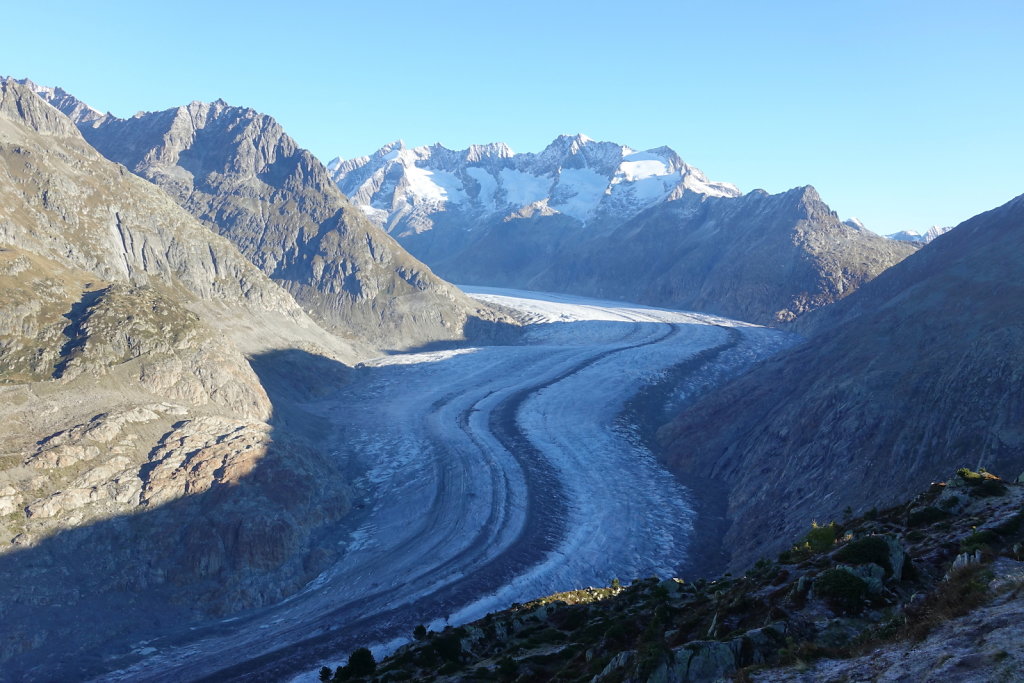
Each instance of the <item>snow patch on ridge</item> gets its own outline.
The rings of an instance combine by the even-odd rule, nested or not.
[[[469,231],[518,215],[525,206],[555,210],[585,224],[596,219],[605,224],[624,221],[657,203],[674,199],[689,191],[716,197],[730,197],[742,194],[732,184],[709,181],[700,171],[685,164],[672,149],[665,147],[640,152],[616,143],[597,142],[584,135],[559,137],[539,153],[516,154],[504,143],[475,145],[459,152],[437,145],[409,149],[399,142],[386,145],[372,155],[345,162],[337,159],[330,164],[333,179],[356,204],[370,205],[387,213],[366,212],[379,226],[401,235],[428,230],[433,226],[432,214],[457,208],[463,229]],[[536,209],[522,215],[537,215]]]

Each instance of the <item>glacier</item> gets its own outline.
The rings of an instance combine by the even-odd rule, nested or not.
[[[659,381],[672,368],[699,353],[719,352],[694,374],[721,378],[792,343],[795,335],[713,316],[567,296],[485,288],[465,288],[472,297],[515,309],[526,323],[522,334],[504,345],[463,347],[383,356],[359,366],[356,378],[319,402],[316,409],[334,425],[334,456],[343,462],[355,490],[354,509],[328,540],[343,550],[339,561],[301,591],[281,603],[128,647],[110,658],[112,670],[103,680],[166,680],[255,677],[316,679],[311,671],[323,664],[338,666],[355,647],[371,645],[379,655],[400,645],[419,622],[436,629],[481,618],[488,612],[554,592],[653,575],[674,575],[697,549],[689,547],[694,513],[689,491],[658,464],[633,427],[622,419],[627,402],[643,387]]]

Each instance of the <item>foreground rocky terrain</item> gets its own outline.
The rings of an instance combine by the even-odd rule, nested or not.
[[[763,558],[744,572],[708,580],[638,579],[627,585],[571,590],[510,608],[461,627],[434,631],[417,629],[410,642],[376,665],[364,654],[322,671],[320,680],[478,680],[530,681],[553,680],[625,681],[1016,680],[1024,666],[1024,523],[1024,486],[965,469],[948,481],[936,484],[907,503],[852,519],[812,525],[777,559]]]
[[[841,221],[810,186],[771,196],[760,189],[744,195],[732,184],[711,181],[667,147],[641,151],[580,136],[560,136],[540,153],[517,154],[503,144],[480,145],[456,151],[438,145],[409,149],[398,141],[365,158],[331,162],[332,176],[360,209],[444,277],[459,283],[572,293],[712,313],[763,324],[785,323],[844,297],[916,249],[916,245],[881,238],[854,221]]]
[[[808,519],[835,517],[848,506],[855,510],[890,504],[927,483],[937,468],[950,469],[964,464],[1013,472],[1024,459],[1022,408],[1024,404],[1024,265],[1018,257],[1024,248],[1024,196],[963,223],[845,299],[800,321],[810,340],[760,366],[687,410],[662,431],[666,463],[686,481],[709,481],[723,487],[728,530],[723,541],[737,571],[765,552],[778,552]]]

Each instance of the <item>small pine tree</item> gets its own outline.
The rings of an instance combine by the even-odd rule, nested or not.
[[[333,674],[332,670],[328,667],[325,666],[320,669],[319,674],[319,680],[326,683],[332,679]]]
[[[415,640],[421,641],[425,639],[427,635],[427,631],[424,625],[420,624],[415,627],[413,632],[413,636]]]
[[[357,649],[350,655],[347,666],[348,673],[352,677],[359,677],[372,675],[376,668],[376,662],[371,651],[367,648],[363,647]]]

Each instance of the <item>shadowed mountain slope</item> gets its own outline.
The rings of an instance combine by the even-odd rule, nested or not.
[[[667,464],[682,477],[712,478],[727,485],[730,527],[724,541],[735,567],[776,551],[812,520],[827,521],[849,506],[855,510],[888,504],[946,471],[965,466],[1015,473],[1024,468],[1024,262],[1024,196],[963,223],[842,301],[807,318],[810,341],[757,368],[693,406],[661,432],[668,449]]]
[[[347,484],[320,441],[322,426],[299,405],[279,407],[273,397],[296,392],[284,386],[314,372],[323,387],[344,383],[348,369],[338,360],[354,360],[361,352],[320,328],[286,292],[246,259],[232,243],[208,230],[156,187],[99,155],[65,116],[18,83],[0,79],[0,425],[0,618],[5,636],[0,646],[0,670],[8,673],[118,637],[214,614],[222,615],[281,599],[314,578],[328,558],[315,549],[312,538],[319,526],[335,522],[348,508]],[[30,679],[64,680],[81,678],[71,669],[60,674],[12,676]],[[251,357],[264,358],[262,380],[250,364]]]

